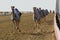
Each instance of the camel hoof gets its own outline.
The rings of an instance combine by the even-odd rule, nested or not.
[[[21,30],[19,29],[16,31],[21,32]]]
[[[21,32],[21,30],[18,31]]]
[[[22,32],[21,31],[18,27],[16,28],[18,32]]]

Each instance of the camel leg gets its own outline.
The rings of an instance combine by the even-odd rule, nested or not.
[[[15,23],[13,20],[12,22],[13,28],[15,24]]]
[[[36,32],[39,33],[41,31],[40,28],[39,24],[36,20]]]
[[[20,33],[21,31],[19,28],[19,21],[16,21],[16,28]]]
[[[38,20],[37,25],[37,32],[40,33],[42,32],[42,27],[40,25],[42,24],[40,22],[42,21]]]
[[[15,21],[12,21],[11,23],[14,30],[16,30]],[[16,32],[12,30],[14,34]]]
[[[35,24],[36,29],[38,25],[37,24],[37,20],[35,23]]]
[[[35,21],[34,24],[34,28],[36,34],[37,31],[37,22]]]
[[[37,32],[40,33],[42,32],[42,26],[41,28],[40,24],[37,23]]]

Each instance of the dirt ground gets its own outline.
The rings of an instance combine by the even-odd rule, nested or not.
[[[31,12],[30,14],[26,13],[27,14],[22,14],[19,28],[21,31],[22,32],[18,32],[15,28],[15,26],[13,26],[13,24],[11,22],[10,16],[0,16],[0,40],[55,40],[54,30],[53,26],[54,28],[54,22],[53,24],[54,20],[53,21],[54,17],[54,14],[51,13],[46,16],[44,20],[44,18],[42,18],[40,23],[38,27],[36,27],[32,17],[32,16]],[[37,30],[37,31],[36,32],[36,30]]]

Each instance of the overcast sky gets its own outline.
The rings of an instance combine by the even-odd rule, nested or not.
[[[13,5],[21,11],[34,11],[32,9],[34,6],[39,7],[43,8],[42,9],[55,10],[56,5],[55,7],[56,4],[56,0],[0,0],[0,11],[11,11],[11,8],[9,8]]]

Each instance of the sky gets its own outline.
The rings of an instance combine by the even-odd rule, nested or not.
[[[56,6],[56,0],[0,0],[0,11],[11,11],[11,6],[15,6],[17,8],[21,11],[33,11],[33,7],[39,7],[37,8],[41,7],[42,9],[55,10]]]

